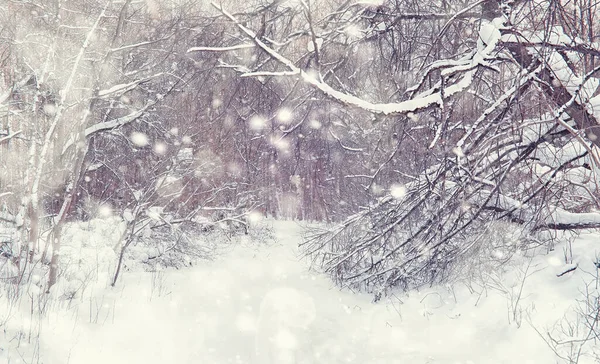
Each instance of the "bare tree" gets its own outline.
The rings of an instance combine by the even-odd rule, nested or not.
[[[96,155],[103,152],[94,149],[104,143],[106,153],[117,150],[113,144],[106,145],[106,141],[125,137],[131,149],[140,148],[150,143],[147,135],[125,127],[131,124],[147,125],[157,118],[159,104],[187,81],[180,76],[185,73],[176,64],[182,60],[170,53],[177,45],[178,13],[173,11],[173,17],[159,21],[151,9],[128,1],[121,4],[100,1],[52,5],[32,3],[7,3],[11,9],[6,16],[5,29],[10,36],[7,51],[11,56],[13,72],[19,74],[6,77],[9,90],[2,103],[6,111],[5,123],[8,134],[2,150],[4,163],[14,174],[5,176],[14,196],[12,209],[17,221],[24,221],[23,228],[30,264],[38,251],[39,232],[43,216],[50,214],[52,255],[50,265],[48,289],[56,282],[59,259],[61,228],[79,203],[82,188],[88,173],[98,168]],[[25,184],[13,183],[25,179]],[[23,164],[23,155],[29,156]],[[20,204],[17,212],[13,207]]]

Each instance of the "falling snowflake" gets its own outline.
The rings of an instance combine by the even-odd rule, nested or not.
[[[157,142],[156,144],[155,142],[154,149],[153,147],[155,153],[159,155],[164,155],[167,151],[167,145],[163,142]]]
[[[309,125],[311,128],[317,130],[321,128],[322,126],[321,122],[315,119],[311,119],[313,120],[310,120]]]
[[[292,121],[293,115],[292,111],[288,108],[283,107],[279,110],[277,114],[277,118],[281,123],[286,124],[290,123]]]
[[[110,217],[114,214],[113,213],[111,206],[107,204],[103,204],[99,206],[98,210],[98,214],[99,216],[105,218]]]
[[[43,108],[44,113],[50,116],[54,116],[56,113],[56,108],[55,104],[51,103],[48,103],[44,105]]]
[[[258,211],[251,211],[247,216],[248,221],[251,223],[255,223],[259,222],[263,219],[263,215]]]
[[[192,139],[191,137],[186,135],[182,137],[181,142],[186,145],[188,145],[192,143]]]
[[[271,139],[271,145],[281,152],[285,152],[289,151],[289,147],[290,147],[289,143],[287,140],[277,136],[273,136]]]
[[[395,184],[390,187],[390,195],[394,198],[398,200],[403,198],[406,194],[406,190],[405,186],[399,184]]]
[[[149,144],[149,140],[147,135],[143,133],[139,132],[132,132],[130,135],[130,141],[135,145],[139,147],[143,147],[148,145]]]
[[[258,115],[254,115],[256,116],[251,117],[248,123],[251,130],[258,131],[262,130],[266,127],[267,121],[264,117]]]

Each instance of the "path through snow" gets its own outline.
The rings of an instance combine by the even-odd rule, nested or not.
[[[551,352],[525,318],[520,327],[509,323],[509,301],[506,295],[490,290],[485,296],[469,295],[466,288],[426,290],[402,298],[404,305],[396,298],[386,303],[372,304],[370,296],[339,291],[326,277],[308,271],[304,262],[298,259],[296,249],[302,227],[292,222],[274,222],[278,245],[258,247],[249,242],[236,247],[222,257],[198,267],[159,274],[139,273],[126,275],[120,288],[115,290],[108,289],[94,298],[77,302],[78,308],[53,307],[42,322],[39,351],[45,364],[198,363],[209,364],[241,363],[262,364],[355,363],[366,364],[501,363],[546,364],[556,362]],[[552,268],[552,255],[537,258],[543,269],[528,279],[521,304],[530,314],[532,322],[543,330],[546,324],[558,320],[570,305],[565,296],[576,294],[575,285],[558,281]],[[10,321],[13,328],[28,329],[29,322],[26,313],[17,312]],[[9,363],[18,363],[13,342],[0,352],[0,361],[9,358]],[[551,289],[540,288],[545,282],[553,282]]]

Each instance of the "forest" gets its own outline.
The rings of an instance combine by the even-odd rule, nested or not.
[[[278,240],[281,236],[260,224],[265,221],[293,221],[306,227],[297,243],[298,255],[341,290],[367,295],[377,305],[397,295],[466,280],[481,283],[480,296],[492,282],[487,275],[525,257],[532,261],[546,254],[560,254],[561,268],[549,279],[560,279],[583,270],[576,256],[584,256],[596,285],[578,293],[586,336],[561,340],[537,331],[557,358],[568,364],[600,359],[594,344],[599,333],[598,248],[574,248],[579,235],[592,234],[588,241],[600,241],[600,19],[600,4],[591,0],[363,0],[23,0],[0,0],[0,285],[12,308],[23,299],[33,307],[35,299],[24,294],[35,284],[40,303],[82,297],[91,275],[74,279],[77,261],[106,267],[105,286],[115,289],[127,271],[186,268],[216,255],[224,241]],[[99,230],[95,261],[73,247],[73,241],[94,240],[92,229]],[[523,322],[519,306],[523,285],[517,296],[511,296],[508,322]],[[283,355],[262,363],[306,363]],[[535,269],[526,266],[521,282]],[[594,348],[587,357],[583,345]],[[202,235],[209,244],[196,244]]]

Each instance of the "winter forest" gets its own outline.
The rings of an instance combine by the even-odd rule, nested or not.
[[[590,0],[157,0],[0,0],[0,363],[35,364],[139,363],[360,364],[600,363],[600,12],[600,3]]]

